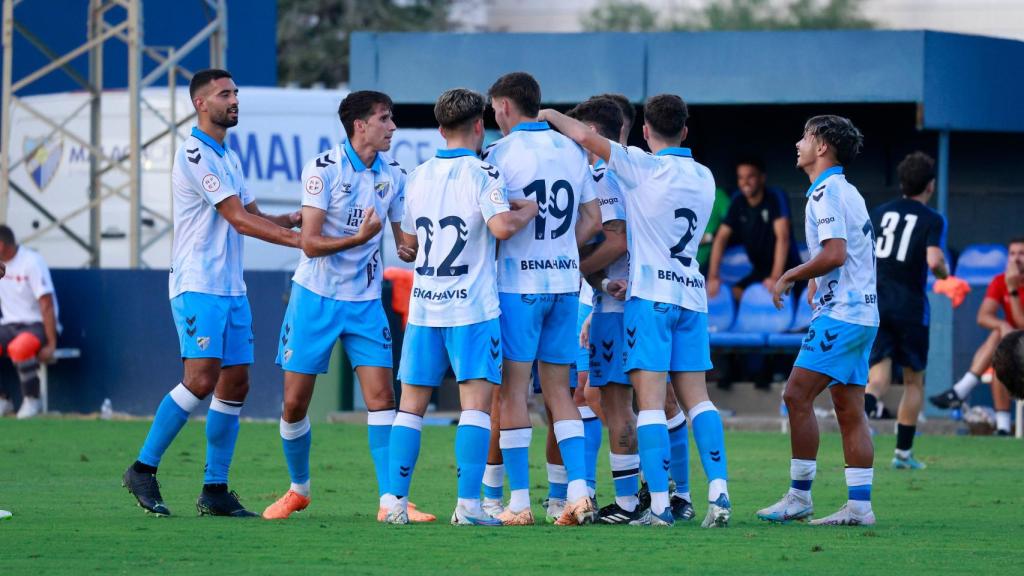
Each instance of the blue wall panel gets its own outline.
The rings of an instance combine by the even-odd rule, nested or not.
[[[63,330],[59,346],[81,348],[83,358],[59,362],[50,369],[50,409],[67,412],[93,412],[98,410],[104,398],[110,398],[116,411],[140,415],[151,415],[163,395],[182,378],[178,343],[167,296],[167,271],[95,270],[53,270],[54,285],[59,297]],[[290,285],[290,272],[249,272],[245,277],[254,318],[255,362],[251,369],[251,389],[243,415],[270,418],[279,417],[282,398],[282,372],[274,363],[280,326]]]
[[[727,32],[650,34],[648,38],[646,94],[677,93],[693,104],[726,104],[846,102],[915,102],[921,98],[921,70],[923,59],[923,33],[917,32]]]
[[[933,129],[1007,131],[1024,132],[1024,108],[1021,103],[1024,92],[1024,42],[1011,42],[992,38],[927,32],[926,37],[926,58],[924,72],[924,127]]]
[[[352,36],[351,88],[386,91],[397,103],[433,104],[443,91],[460,86],[470,88],[484,93],[500,75],[514,71],[528,71],[537,78],[543,89],[545,102],[567,103],[580,101],[596,93],[619,92],[636,101],[642,101],[644,36],[620,33],[598,34],[439,34],[361,33]]]
[[[253,86],[276,86],[276,27],[277,9],[275,0],[228,0],[228,66],[241,84]],[[63,55],[86,41],[88,10],[88,0],[24,0],[14,10],[15,19],[58,54]],[[207,24],[206,4],[200,0],[180,0],[173,2],[158,0],[143,1],[143,38],[146,46],[180,46]],[[109,39],[104,45],[104,87],[114,89],[125,88],[127,84],[127,51],[124,42]],[[47,58],[16,31],[14,37],[14,81],[47,64]],[[18,94],[22,95],[82,90],[80,86],[59,69],[31,84]],[[209,62],[208,43],[204,43],[183,61],[184,67],[194,70],[206,67]],[[84,54],[71,61],[71,66],[83,77],[88,78],[88,55]],[[106,19],[115,23],[123,21],[124,9],[113,8]],[[143,57],[144,75],[157,65],[150,57]],[[167,85],[164,78],[155,85]]]

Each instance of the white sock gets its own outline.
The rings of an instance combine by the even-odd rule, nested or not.
[[[623,509],[629,512],[633,512],[639,504],[639,499],[635,496],[628,496],[622,497],[616,496],[615,499],[616,504]]]
[[[291,483],[290,488],[293,491],[303,496],[308,497],[310,492],[310,482],[308,479],[306,482],[299,484],[295,483]]]
[[[907,450],[895,449],[894,452],[896,457],[905,460],[911,457],[912,452],[911,450]]]
[[[387,493],[380,497],[380,507],[389,510],[399,501],[393,494]]]
[[[715,502],[720,495],[725,495],[728,499],[727,481],[724,479],[714,479],[709,482],[708,498],[710,502]]]
[[[973,389],[981,382],[979,377],[968,370],[964,375],[952,388],[960,400],[965,400],[970,394]]]
[[[791,481],[806,481],[813,482],[816,474],[816,460],[794,459],[791,459]],[[796,488],[791,485],[789,492],[805,501],[811,500],[811,491]]]
[[[847,467],[844,471],[846,479],[846,483],[848,487],[871,486],[873,483],[873,468],[861,468]],[[856,514],[861,515],[869,513],[872,509],[870,500],[855,500],[849,499],[847,504],[849,509]]]
[[[669,506],[669,496],[667,491],[663,492],[651,492],[651,511],[657,514],[663,513]]]
[[[486,464],[483,480],[483,484],[492,487],[502,487],[503,485],[505,472],[503,464]]]
[[[510,500],[508,507],[511,511],[517,513],[527,509],[530,507],[529,489],[519,489],[517,490],[511,490]]]
[[[583,498],[589,497],[589,489],[584,479],[576,479],[568,482],[567,499],[570,502],[575,502]]]
[[[997,430],[1009,432],[1011,429],[1011,415],[1009,411],[997,411],[995,415],[996,417],[996,426]]]
[[[466,511],[476,516],[483,516],[483,511],[480,498],[458,498],[457,505],[462,507]]]

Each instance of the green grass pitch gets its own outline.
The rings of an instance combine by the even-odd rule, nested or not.
[[[205,450],[202,423],[191,422],[170,448],[159,475],[172,518],[148,517],[120,485],[121,472],[133,461],[149,422],[46,420],[22,422],[0,419],[0,507],[15,514],[0,524],[0,574],[127,573],[195,574],[386,573],[522,573],[763,574],[945,573],[1024,574],[1018,539],[1024,534],[1024,444],[1004,438],[928,437],[918,439],[917,451],[930,468],[915,472],[889,470],[893,436],[877,436],[874,504],[879,523],[876,527],[814,528],[801,524],[774,526],[757,521],[754,510],[775,501],[788,488],[788,437],[781,434],[726,432],[734,519],[727,530],[703,530],[697,525],[704,512],[705,481],[698,462],[691,462],[693,493],[697,500],[698,521],[668,529],[605,526],[494,528],[452,527],[446,523],[455,501],[454,427],[427,427],[412,490],[412,501],[439,517],[437,525],[386,526],[375,523],[376,489],[363,426],[323,425],[314,426],[312,473],[313,505],[305,512],[282,522],[196,517],[194,502],[200,487]],[[243,423],[232,473],[233,485],[247,506],[258,513],[288,486],[276,423]],[[823,439],[814,491],[818,515],[834,512],[846,499],[839,437],[827,434]],[[534,502],[547,493],[543,468],[543,430],[536,430],[531,455]],[[607,502],[612,492],[606,454],[599,461],[599,500]]]

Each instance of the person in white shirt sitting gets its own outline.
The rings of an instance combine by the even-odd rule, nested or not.
[[[6,274],[0,274],[0,355],[9,357],[18,373],[23,399],[17,415],[20,420],[36,416],[41,411],[39,369],[40,363],[49,361],[54,355],[58,330],[57,315],[58,306],[49,269],[42,257],[35,251],[17,244],[13,231],[7,225],[0,225],[0,262]],[[4,391],[0,390],[0,416],[13,411],[13,405]]]

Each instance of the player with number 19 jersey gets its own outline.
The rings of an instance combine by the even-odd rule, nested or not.
[[[500,385],[500,313],[493,260],[496,240],[486,222],[496,215],[510,211],[504,181],[496,168],[480,160],[469,149],[438,150],[436,156],[414,170],[407,183],[405,211],[401,226],[404,233],[417,236],[419,248],[409,309],[409,321],[400,369],[400,381],[416,385],[439,386],[450,363],[458,382],[481,378]]]
[[[595,200],[595,194],[586,153],[574,142],[551,129],[546,122],[522,122],[485,151],[484,160],[499,169],[507,184],[510,198],[536,201],[540,211],[534,221],[509,239],[501,242],[498,250],[497,283],[501,302],[505,358],[521,362],[531,362],[535,359],[555,364],[571,364],[576,356],[575,331],[580,289],[579,258],[575,228],[580,205]]]
[[[714,179],[709,169],[693,160],[690,148],[668,147],[653,155],[635,147],[626,147],[611,141],[608,167],[616,176],[626,203],[627,241],[629,253],[629,285],[625,308],[626,348],[626,372],[636,369],[660,372],[673,371],[704,371],[711,368],[709,341],[707,327],[707,304],[704,278],[699,270],[696,256],[700,237],[710,217],[715,195]]]

